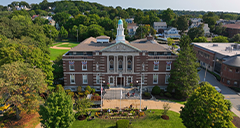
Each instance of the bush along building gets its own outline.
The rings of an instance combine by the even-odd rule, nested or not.
[[[226,86],[235,87],[240,87],[240,44],[232,43],[194,43],[194,50],[196,53],[198,60],[202,67],[206,68],[211,71],[217,73],[221,76],[221,78],[220,82]]]
[[[72,91],[76,91],[78,86],[86,87],[88,85],[96,89],[96,91],[100,91],[100,86],[102,81],[105,81],[105,86],[108,82],[111,87],[128,87],[133,84],[135,86],[140,86],[142,81],[143,90],[148,88],[150,89],[157,85],[161,88],[166,88],[168,84],[168,79],[170,76],[170,70],[175,67],[172,66],[177,57],[178,56],[173,53],[167,48],[160,44],[150,35],[146,38],[128,42],[125,38],[123,24],[121,18],[118,22],[118,25],[116,39],[111,42],[109,41],[109,37],[105,36],[101,36],[94,38],[90,37],[82,42],[77,46],[73,48],[65,54],[63,55],[63,59],[64,81],[65,89],[71,89]]]

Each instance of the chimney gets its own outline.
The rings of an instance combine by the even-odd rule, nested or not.
[[[147,37],[147,39],[148,41],[153,40],[153,35],[152,37],[150,33]]]

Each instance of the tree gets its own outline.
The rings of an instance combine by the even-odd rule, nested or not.
[[[189,98],[185,104],[185,106],[181,108],[180,115],[183,121],[183,124],[188,128],[212,127],[214,128],[233,127],[235,127],[234,126],[231,121],[233,120],[232,116],[231,111],[228,110],[228,105],[226,105],[228,101],[224,99],[224,96],[220,93],[218,93],[214,87],[207,82],[204,82],[200,84],[201,86],[196,89]]]
[[[228,39],[228,37],[221,36],[217,36],[213,38],[212,37],[212,42],[226,42],[224,43],[229,42]]]
[[[203,37],[194,38],[193,42],[208,42],[206,37],[202,36]]]
[[[51,39],[56,39],[58,37],[59,31],[57,31],[55,27],[51,25],[45,24],[47,25],[43,25],[43,30],[46,36]]]
[[[171,21],[176,17],[176,15],[173,11],[173,9],[172,11],[169,7],[168,9],[163,11],[162,13],[162,17],[160,18],[164,19],[162,20],[166,22],[169,27],[171,25]]]
[[[167,88],[168,91],[172,92],[173,89],[175,89],[175,91],[180,92],[181,95],[177,96],[180,97],[186,97],[190,95],[193,91],[195,89],[198,87],[199,77],[197,70],[197,68],[199,67],[199,63],[198,65],[197,60],[195,52],[193,51],[193,47],[191,44],[191,39],[187,36],[184,35],[180,40],[180,44],[179,42],[180,47],[181,51],[180,49],[179,55],[175,63],[174,64],[174,69],[171,70],[170,75],[169,84]]]
[[[16,15],[17,16],[13,16],[12,19],[17,22],[21,24],[19,25],[26,26],[24,25],[29,25],[33,24],[32,20],[30,16]]]
[[[56,58],[57,59],[53,61],[54,64],[52,66],[54,70],[53,69],[54,82],[56,82],[61,78],[63,78],[63,66],[62,55],[60,55]]]
[[[44,74],[40,69],[36,68],[34,68],[29,64],[18,61],[9,64],[5,64],[0,67],[0,95],[2,96],[5,94],[10,94],[11,96],[8,100],[9,104],[14,104],[15,112],[16,110],[16,115],[17,119],[21,119],[19,115],[20,113],[19,109],[24,110],[28,112],[35,110],[38,108],[40,96],[38,95],[43,92],[47,90],[47,85],[44,80]]]
[[[188,21],[186,16],[180,16],[179,18],[178,16],[177,23],[178,26],[177,29],[182,31],[180,32],[182,33],[186,30],[188,29]]]
[[[188,32],[187,35],[189,35],[189,37],[193,40],[195,38],[201,37],[204,36],[203,24],[198,27],[191,28]]]
[[[68,32],[62,25],[59,33],[59,34],[61,38],[67,38],[68,36]]]
[[[67,95],[63,89],[58,89],[57,91],[50,94],[44,104],[45,105],[40,105],[40,109],[39,113],[41,121],[40,121],[42,124],[44,128],[53,128],[57,127],[62,128],[66,128],[71,127],[75,119],[74,116],[72,99],[70,95]]]
[[[135,38],[139,39],[140,38],[145,38],[148,34],[155,35],[156,34],[156,30],[152,27],[149,25],[145,25],[143,26],[139,26],[136,31]]]
[[[86,110],[88,107],[89,109],[92,104],[93,103],[89,100],[91,99],[81,98],[79,97],[76,101],[76,103],[75,108],[79,115],[80,114],[82,117],[85,113],[86,115],[87,110]]]
[[[49,23],[49,21],[47,19],[39,17],[36,17],[33,21],[34,24],[40,25],[44,25]]]
[[[239,43],[240,41],[240,34],[237,34],[233,36],[230,40],[231,42],[235,42]]]
[[[104,35],[104,30],[105,32],[104,28],[99,25],[95,24],[91,24],[93,25],[88,26],[88,37],[93,36],[91,37],[95,37],[99,36]]]
[[[68,20],[70,16],[70,14],[63,12],[59,12],[61,13],[56,13],[53,17],[53,18],[56,22],[57,23],[60,25],[61,25],[65,24]]]

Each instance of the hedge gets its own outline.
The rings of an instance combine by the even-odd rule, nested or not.
[[[157,95],[161,93],[161,90],[159,86],[154,86],[152,90],[152,94],[155,95]]]
[[[122,120],[118,120],[116,123],[116,128],[128,128],[129,124],[129,120],[123,119]]]

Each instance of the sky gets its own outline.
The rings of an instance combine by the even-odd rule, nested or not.
[[[120,6],[123,8],[134,7],[132,8],[145,9],[159,9],[164,10],[168,8],[170,8],[174,10],[182,10],[201,11],[217,11],[232,12],[236,12],[240,13],[240,9],[239,4],[240,6],[240,0],[87,0],[90,2],[96,2],[102,4],[106,6],[114,6],[112,7]],[[17,0],[0,0],[0,5],[4,5],[5,6],[9,4],[14,1],[19,1]],[[38,3],[38,4],[43,1],[41,0],[18,0],[21,1],[25,1],[31,4],[32,3]],[[48,0],[48,2],[52,2],[57,0]]]

